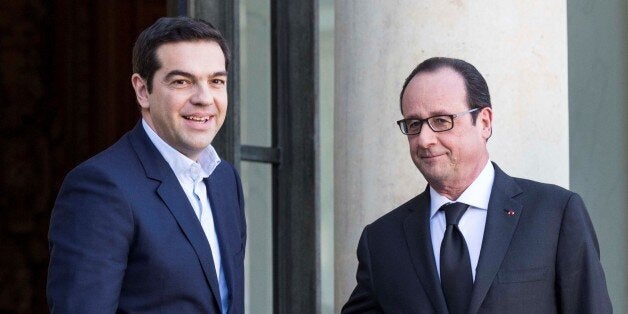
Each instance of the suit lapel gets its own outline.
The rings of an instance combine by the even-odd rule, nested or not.
[[[481,250],[477,268],[470,306],[469,307],[469,313],[476,313],[483,301],[499,269],[508,249],[520,217],[523,206],[512,198],[522,192],[519,187],[512,178],[505,174],[497,165],[493,164],[495,169],[495,177],[488,207],[487,217]]]
[[[205,276],[211,288],[212,293],[218,304],[221,304],[220,297],[219,287],[212,255],[207,238],[198,219],[194,213],[193,209],[189,203],[187,198],[180,186],[178,181],[177,180],[162,181],[162,184],[158,187],[157,192],[173,215],[188,240],[194,249],[200,261]]]
[[[219,287],[210,247],[201,225],[176,177],[169,166],[147,136],[140,121],[131,132],[130,137],[131,144],[138,155],[140,161],[144,167],[147,177],[159,181],[160,183],[156,191],[163,202],[171,212],[184,234],[196,252],[206,278],[218,307],[220,307],[220,298]]]
[[[408,204],[410,212],[403,225],[407,243],[412,263],[422,285],[431,301],[433,307],[437,312],[446,313],[447,311],[445,299],[441,287],[437,272],[431,240],[430,227],[430,208],[429,187],[422,194]]]
[[[209,178],[205,179],[212,210],[215,226],[221,252],[221,261],[226,279],[228,288],[235,289],[234,267],[232,254],[240,252],[241,247],[235,247],[241,244],[237,227],[234,223],[234,214],[236,210],[232,208],[233,204],[237,204],[237,200],[231,200],[230,197],[235,194],[230,187],[235,187],[235,185],[226,184],[231,181],[227,179],[223,170],[226,169],[222,164],[217,167]],[[234,242],[233,240],[239,240]]]

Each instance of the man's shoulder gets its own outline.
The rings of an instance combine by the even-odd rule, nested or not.
[[[110,146],[102,151],[82,162],[69,172],[68,176],[79,173],[90,173],[95,172],[100,173],[104,173],[115,176],[118,174],[122,174],[131,175],[132,169],[137,169],[139,165],[137,156],[132,147],[129,137],[129,133],[127,133]]]
[[[567,189],[555,184],[542,182],[524,178],[513,177],[513,178],[524,190],[529,191],[531,190],[548,193],[556,193],[560,194],[567,193],[573,193]]]
[[[525,194],[530,195],[534,195],[537,197],[544,195],[550,195],[554,197],[569,197],[575,193],[567,189],[555,184],[547,183],[525,178],[510,176],[496,166],[496,175],[494,183],[494,189],[504,188],[499,185],[509,185],[508,181],[514,182],[515,185]]]
[[[532,198],[538,201],[549,199],[553,199],[557,200],[560,199],[565,201],[572,197],[575,193],[565,188],[555,184],[547,183],[524,178],[513,177],[514,182],[520,187],[523,192],[522,196],[523,195],[527,196],[528,198]]]

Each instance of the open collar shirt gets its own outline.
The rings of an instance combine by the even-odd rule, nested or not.
[[[147,123],[143,118],[142,123],[144,129],[151,141],[172,169],[187,197],[196,215],[199,220],[210,246],[217,276],[219,282],[223,313],[225,313],[228,306],[227,302],[228,290],[221,261],[221,256],[219,244],[206,185],[204,179],[209,177],[219,164],[221,160],[214,148],[210,145],[202,151],[197,161],[192,160],[175,149],[158,136]]]

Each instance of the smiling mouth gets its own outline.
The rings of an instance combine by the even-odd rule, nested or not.
[[[430,154],[428,155],[420,155],[420,158],[423,159],[430,159],[444,155],[442,154]]]
[[[197,122],[206,123],[209,121],[210,117],[208,116],[203,117],[195,116],[184,116],[184,118],[188,120]]]

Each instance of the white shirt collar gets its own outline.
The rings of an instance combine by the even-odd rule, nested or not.
[[[197,163],[181,153],[168,144],[156,134],[144,119],[142,119],[142,125],[149,138],[178,177],[185,175],[191,177],[195,182],[200,173],[200,178],[205,178],[212,174],[221,161],[220,158],[211,144],[200,153]]]
[[[472,183],[460,196],[457,200],[452,201],[440,194],[430,186],[430,198],[431,218],[436,214],[442,205],[453,202],[461,202],[479,209],[487,210],[489,202],[495,174],[494,168],[492,164],[489,160],[479,175]]]

